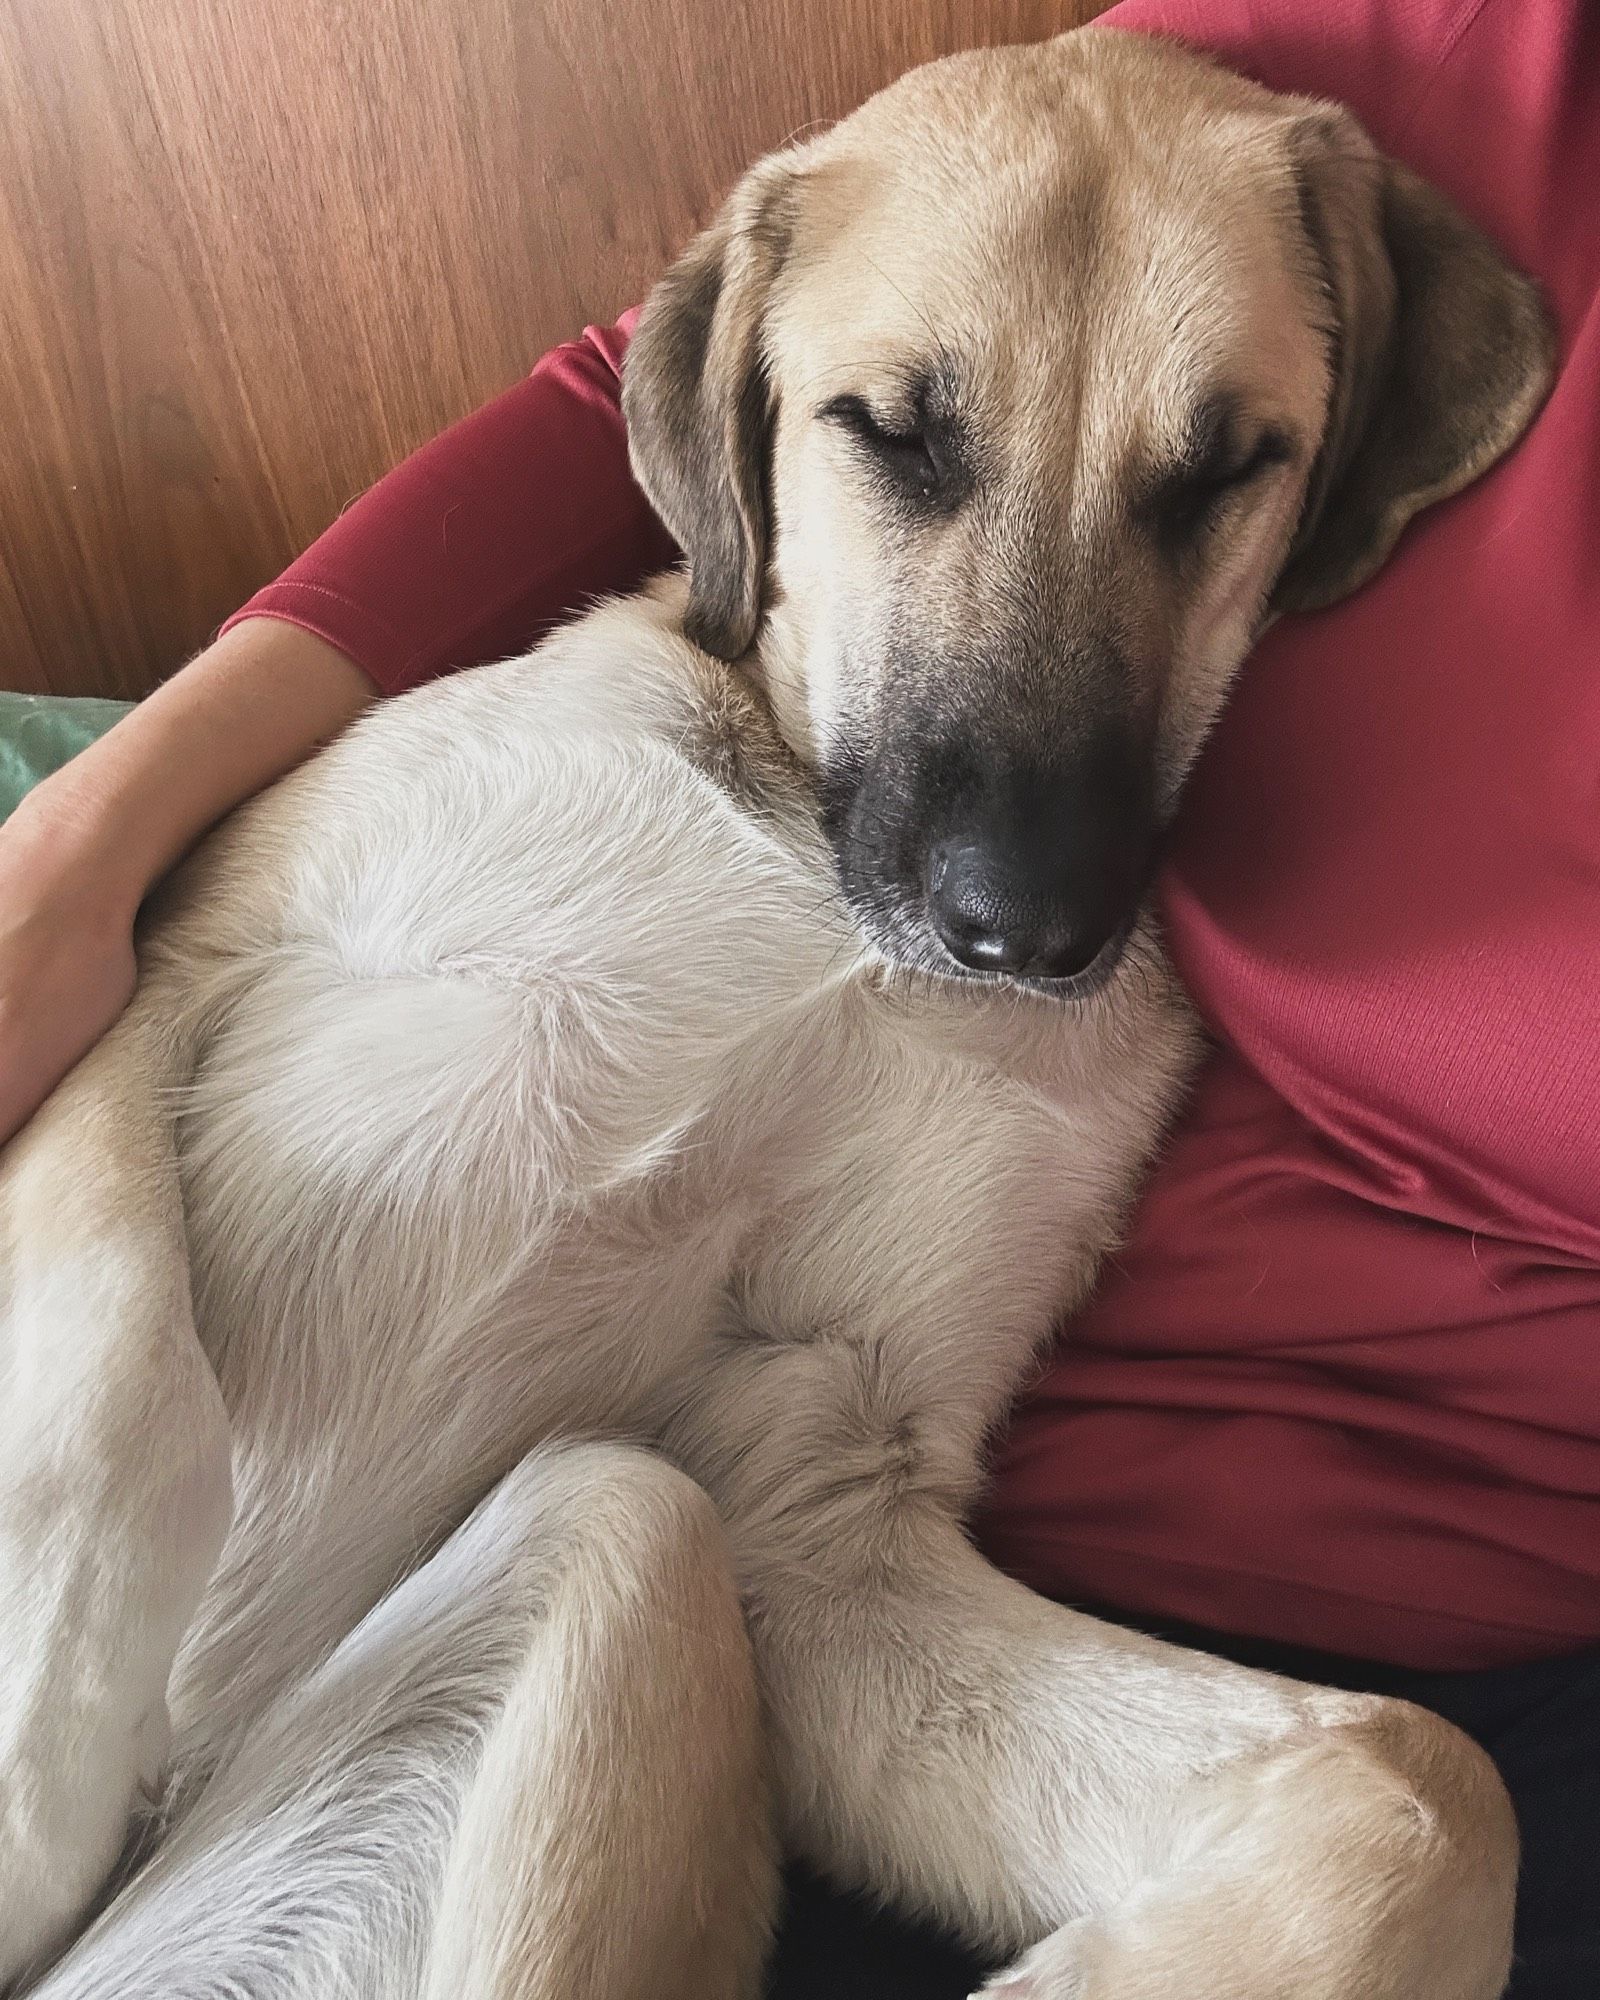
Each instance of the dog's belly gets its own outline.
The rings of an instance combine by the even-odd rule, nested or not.
[[[270,1699],[300,1675],[445,1537],[530,1449],[553,1438],[644,1436],[647,1410],[686,1371],[717,1309],[735,1217],[680,1213],[681,1233],[666,1246],[640,1226],[652,1194],[636,1191],[558,1229],[547,1229],[531,1261],[466,1225],[454,1242],[420,1243],[409,1219],[346,1206],[334,1234],[301,1251],[294,1277],[250,1303],[239,1279],[255,1275],[256,1260],[213,1251],[195,1289],[200,1334],[216,1354],[232,1426],[236,1518],[220,1563],[178,1660],[171,1701],[178,1774],[206,1772]]]
[[[234,1438],[235,1520],[221,1563],[177,1664],[172,1703],[179,1769],[209,1769],[262,1705],[331,1646],[537,1443],[556,1437],[638,1437],[712,1322],[749,1206],[703,1170],[690,1130],[640,1127],[616,1153],[562,1150],[565,1127],[586,1117],[576,1062],[560,1106],[524,1089],[526,1049],[502,992],[442,976],[314,991],[298,969],[280,964],[254,985],[251,1005],[293,1017],[296,1032],[266,1065],[254,1019],[218,1036],[203,1069],[183,1151],[197,1326],[222,1384]],[[576,1158],[606,1170],[585,1187]]]
[[[319,835],[310,879],[264,943],[230,951],[204,1002],[213,1020],[179,1131],[197,1325],[222,1385],[234,1436],[235,1527],[175,1674],[172,1703],[179,1767],[204,1772],[272,1693],[324,1652],[530,1448],[551,1436],[645,1435],[693,1365],[765,1186],[753,1157],[786,1084],[762,1045],[808,1046],[798,1027],[838,949],[812,858],[783,849],[665,746],[586,744],[568,763],[548,753],[532,781],[491,794],[468,843],[442,852],[414,811],[373,827],[341,859]],[[604,802],[604,853],[586,882],[574,833]],[[624,808],[644,784],[646,810]]]
[[[960,1497],[983,1430],[1117,1204],[1102,1178],[1062,1173],[1072,1135],[1036,1095],[936,1049],[903,1004],[854,989],[816,996],[772,1033],[759,1005],[705,1073],[701,1095],[605,1140],[560,1146],[570,1130],[604,1123],[580,1097],[587,1066],[568,1043],[561,1103],[521,1087],[533,1057],[504,986],[436,974],[389,982],[334,982],[279,954],[208,1052],[182,1146],[197,1320],[228,1403],[234,1438],[236,1521],[221,1564],[178,1662],[172,1701],[179,1776],[205,1774],[268,1699],[325,1652],[532,1447],[554,1437],[660,1438],[719,1499],[748,1514],[751,1490],[784,1478],[815,1410],[849,1398],[861,1403],[860,1469],[914,1421],[929,1481]],[[805,1402],[786,1390],[770,1407],[745,1371],[752,1349],[812,1348]],[[290,1024],[275,1044],[262,1018]]]
[[[197,1321],[229,1408],[234,1440],[235,1525],[172,1681],[178,1777],[204,1774],[269,1698],[324,1653],[534,1445],[554,1436],[660,1437],[723,1500],[804,1441],[805,1410],[763,1405],[748,1342],[836,1345],[845,1376],[895,1349],[896,1399],[925,1411],[937,1462],[958,1467],[1119,1204],[1128,1164],[1148,1146],[1149,1119],[1109,1100],[1061,1120],[1098,1068],[1090,1038],[1053,1043],[1054,1014],[877,991],[852,973],[861,943],[839,913],[821,840],[739,802],[682,753],[683,717],[606,732],[587,709],[564,740],[558,703],[536,707],[525,746],[512,735],[524,667],[499,670],[378,723],[296,782],[288,835],[269,810],[201,891],[204,924],[187,957],[204,1049],[178,1132]],[[1062,1180],[1049,1165],[1080,1145],[1096,1171]],[[492,744],[470,740],[500,701]],[[590,688],[606,660],[579,662]],[[283,899],[263,916],[263,884]]]

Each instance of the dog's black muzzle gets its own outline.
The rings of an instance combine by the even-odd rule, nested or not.
[[[1065,750],[998,749],[973,738],[945,739],[877,759],[857,772],[846,798],[835,797],[830,819],[845,888],[870,915],[888,916],[890,931],[921,930],[962,973],[1088,990],[1110,976],[1133,927],[1152,866],[1156,832],[1147,755],[1131,730],[1107,727]]]

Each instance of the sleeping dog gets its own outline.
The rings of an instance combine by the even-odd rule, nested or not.
[[[1507,1801],[1481,1753],[1408,1706],[1307,1688],[1105,1627],[1002,1579],[963,1538],[985,1442],[1039,1345],[1086,1294],[1195,1062],[1199,1042],[1145,900],[1158,837],[1243,654],[1274,611],[1325,605],[1370,577],[1416,510],[1473,479],[1526,427],[1547,382],[1550,337],[1538,299],[1469,225],[1333,107],[1270,94],[1166,45],[1093,30],[917,70],[838,127],[758,164],[650,300],[627,365],[626,404],[637,476],[687,554],[687,572],[586,616],[530,655],[393,702],[214,834],[149,913],[134,1006],[10,1148],[0,1169],[0,1978],[54,2000],[747,1999],[758,1991],[780,1847],[1012,1955],[1002,1988],[1051,2000],[1495,2000],[1507,1972],[1516,1844]]]

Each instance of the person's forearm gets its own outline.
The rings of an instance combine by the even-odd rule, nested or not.
[[[277,618],[253,618],[231,629],[96,742],[34,790],[19,809],[12,836],[26,836],[54,866],[91,869],[107,906],[134,909],[148,889],[227,811],[299,763],[376,699],[376,689],[363,670],[320,638]]]

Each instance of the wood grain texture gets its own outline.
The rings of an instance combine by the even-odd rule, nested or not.
[[[1044,37],[1098,10],[1085,0],[770,0],[745,8],[716,0],[33,0],[0,0],[0,687],[133,695],[176,666],[355,495],[409,450],[522,373],[546,346],[634,301],[748,160],[791,135],[835,117],[908,65],[957,46]]]

